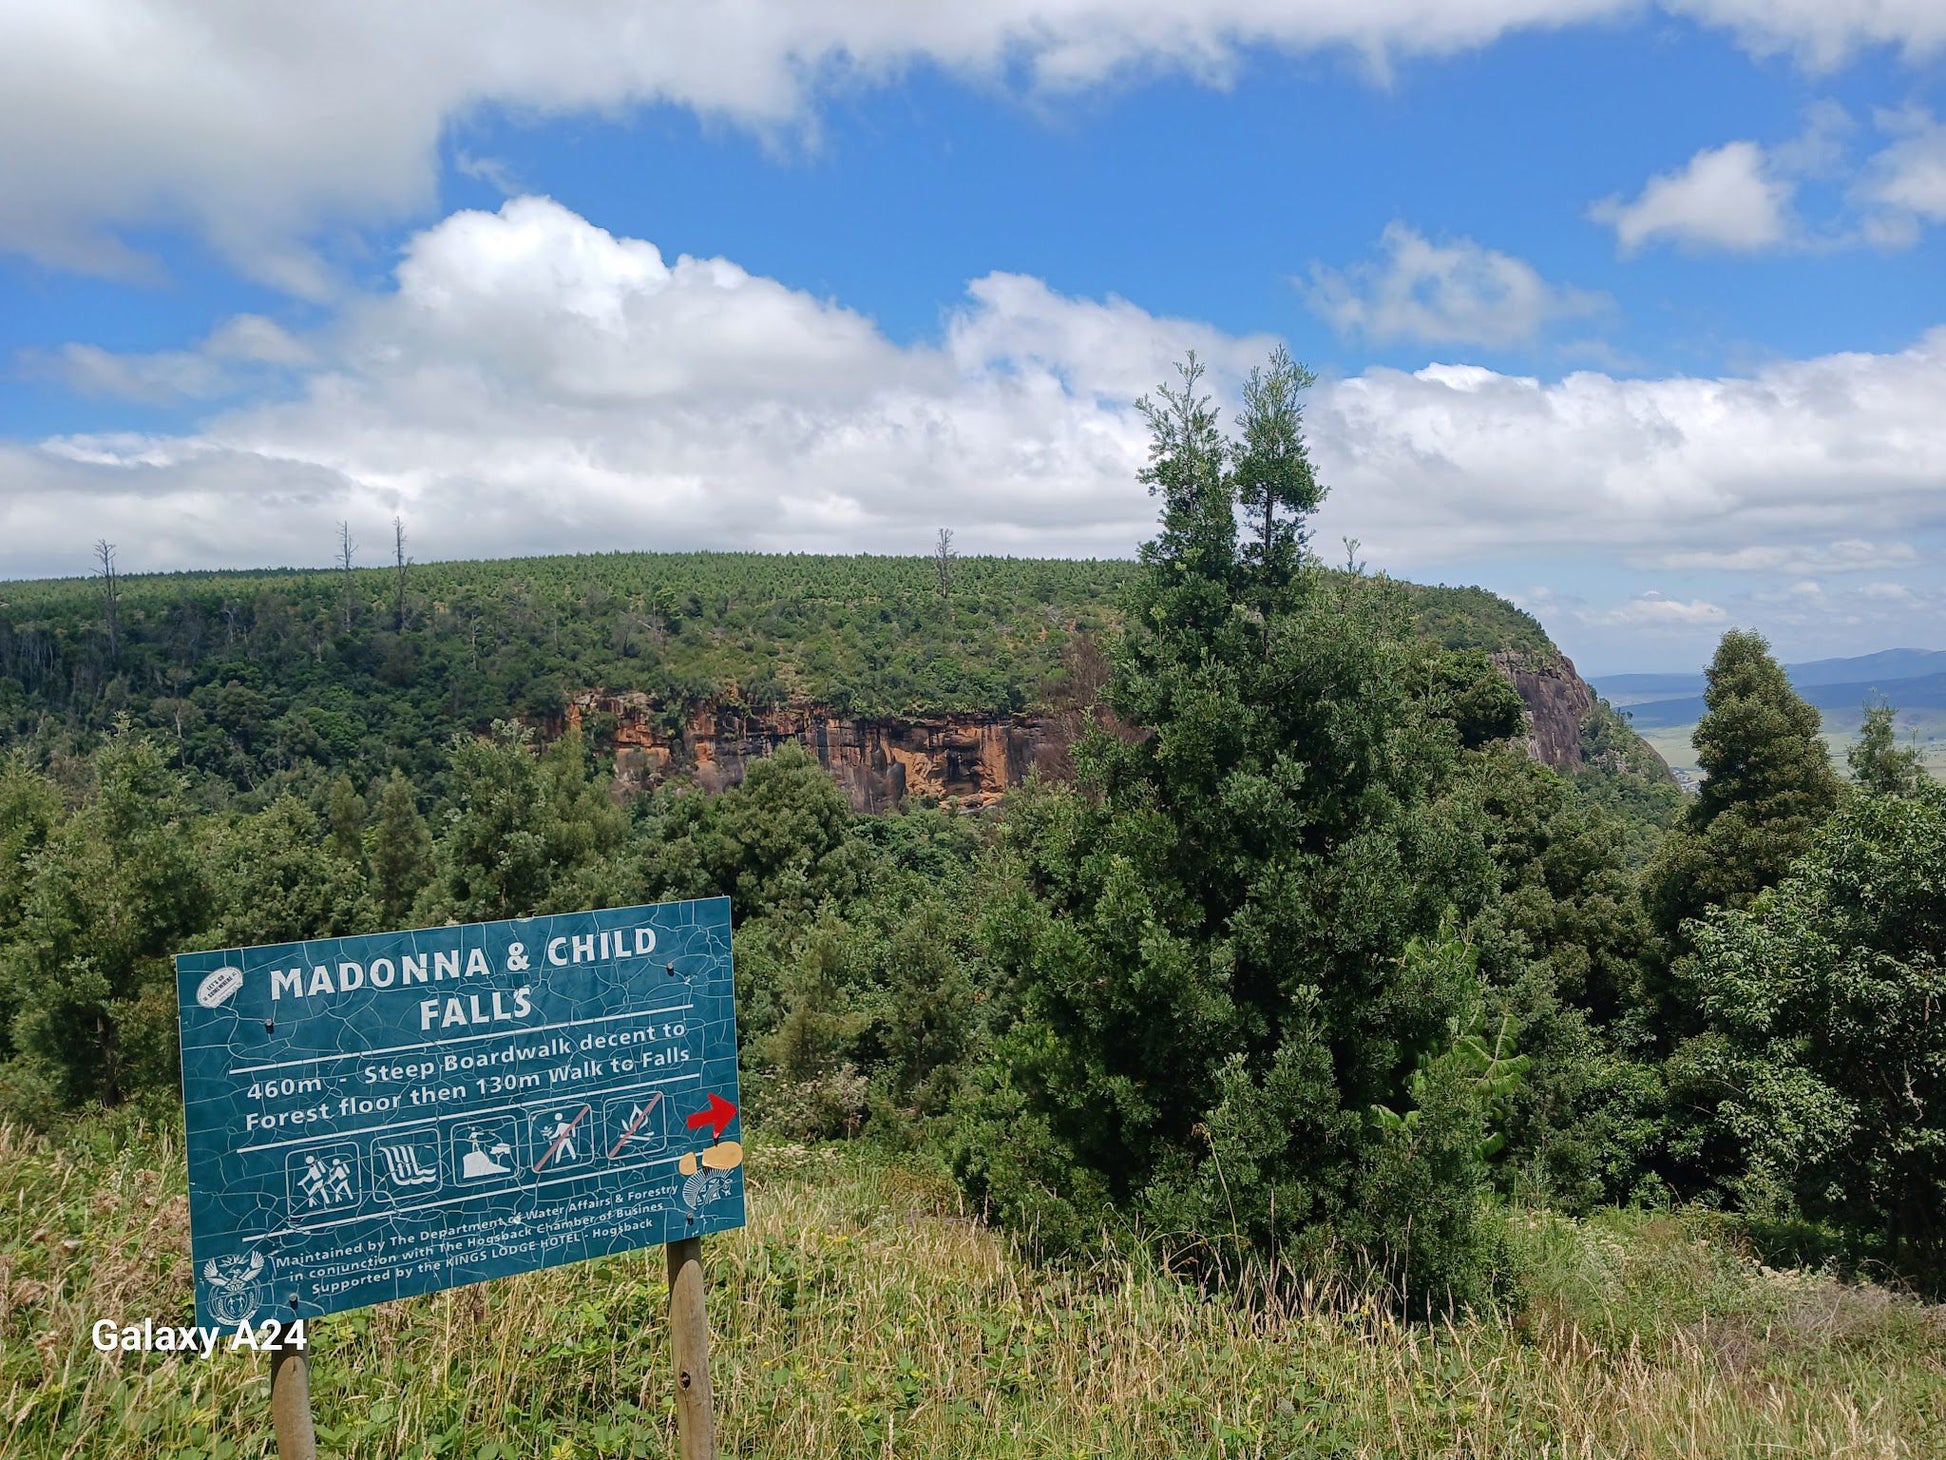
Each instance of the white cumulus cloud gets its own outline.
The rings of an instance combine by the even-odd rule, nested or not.
[[[1946,127],[1925,110],[1917,108],[1879,114],[1879,127],[1894,139],[1867,162],[1856,192],[1869,213],[1867,228],[1874,240],[1896,244],[1911,243],[1921,224],[1946,222]]]
[[[1611,627],[1662,629],[1686,629],[1723,623],[1728,617],[1727,610],[1716,604],[1702,599],[1686,600],[1668,597],[1656,591],[1648,591],[1635,597],[1617,608],[1590,615],[1590,621]]]
[[[1555,321],[1599,313],[1612,303],[1600,293],[1550,284],[1527,262],[1465,238],[1435,243],[1407,224],[1394,221],[1381,237],[1382,259],[1339,270],[1320,265],[1313,268],[1306,294],[1310,306],[1340,333],[1384,342],[1409,339],[1438,343],[1509,345],[1530,342]]]
[[[1592,206],[1588,216],[1614,228],[1622,254],[1631,254],[1654,242],[1667,242],[1698,249],[1753,251],[1781,244],[1791,235],[1790,206],[1793,182],[1774,173],[1762,148],[1752,141],[1741,140],[1698,151],[1683,168],[1653,177],[1633,201],[1610,196]]]
[[[1122,301],[1069,300],[1037,280],[998,273],[974,281],[938,345],[896,346],[866,317],[718,259],[666,258],[650,242],[613,236],[547,199],[524,197],[493,213],[459,212],[415,237],[397,268],[395,290],[357,301],[310,345],[320,356],[294,397],[224,410],[187,435],[75,435],[8,450],[0,483],[0,571],[43,571],[65,560],[81,500],[91,526],[119,539],[127,565],[312,561],[337,519],[375,521],[402,511],[427,551],[471,555],[621,546],[906,549],[950,523],[969,547],[1006,551],[1128,552],[1147,533],[1152,506],[1133,478],[1146,436],[1131,402],[1193,348],[1227,379],[1264,357],[1272,342],[1154,315]]]
[[[152,267],[124,238],[134,228],[190,227],[258,278],[301,293],[327,294],[336,282],[307,245],[325,228],[398,221],[431,205],[442,136],[484,107],[522,118],[569,114],[619,115],[650,105],[675,105],[761,131],[806,126],[833,88],[883,83],[916,66],[934,66],[978,83],[1062,93],[1145,72],[1172,71],[1222,85],[1248,47],[1348,51],[1382,66],[1393,56],[1446,54],[1488,44],[1507,34],[1633,14],[1638,0],[1253,0],[989,0],[981,5],[891,4],[881,0],[585,0],[569,6],[538,0],[339,0],[329,4],[210,4],[187,0],[64,0],[0,5],[0,246],[64,267],[129,273]],[[1937,0],[1662,0],[1666,7],[1733,30],[1750,46],[1832,62],[1860,44],[1891,43],[1920,58],[1946,43]]]
[[[1872,117],[1881,145],[1860,163],[1852,158],[1849,142],[1858,125],[1837,103],[1822,101],[1808,107],[1803,128],[1795,138],[1767,146],[1745,139],[1698,151],[1684,167],[1652,178],[1632,201],[1613,195],[1592,205],[1587,216],[1614,228],[1621,253],[1626,256],[1658,242],[1699,250],[1749,252],[1784,247],[1822,251],[1869,245],[1895,249],[1915,244],[1924,225],[1946,221],[1946,128],[1925,108],[1879,109]],[[1827,200],[1826,216],[1808,221],[1800,215],[1800,194],[1842,178],[1849,180],[1841,195]]]
[[[1127,300],[1065,297],[1036,278],[996,272],[972,281],[935,342],[894,343],[865,315],[719,259],[667,258],[649,241],[615,236],[549,200],[529,197],[444,219],[409,242],[390,289],[358,298],[302,341],[268,334],[248,348],[279,359],[277,386],[212,413],[192,432],[104,433],[0,445],[0,574],[77,570],[97,535],[119,542],[128,569],[327,561],[337,521],[376,527],[400,512],[423,553],[465,557],[629,546],[919,551],[946,524],[968,551],[1126,554],[1153,531],[1155,505],[1135,480],[1147,439],[1133,401],[1196,349],[1221,397],[1275,342],[1152,313]],[[1308,410],[1315,455],[1330,490],[1317,540],[1357,536],[1371,562],[1395,569],[1523,557],[1791,574],[1919,565],[1946,529],[1946,327],[1897,352],[1841,354],[1769,366],[1749,376],[1630,379],[1586,370],[1549,382],[1460,363],[1368,372],[1318,385]],[[212,338],[233,342],[255,327],[231,325]]]

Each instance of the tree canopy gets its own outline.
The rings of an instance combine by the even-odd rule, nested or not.
[[[1696,932],[1699,981],[1714,1040],[1709,1055],[1724,1091],[1716,1113],[1745,1156],[1738,1178],[1744,1198],[1756,1211],[1831,1220],[1937,1293],[1946,1290],[1946,1021],[1946,795],[1932,785],[1904,796],[1865,795],[1845,805],[1819,830],[1807,855],[1774,890],[1749,908],[1716,911]]]

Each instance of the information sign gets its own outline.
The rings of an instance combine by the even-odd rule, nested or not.
[[[741,1226],[744,1218],[737,1084],[729,904],[717,899],[180,955],[177,959],[197,1321],[214,1327],[290,1320]]]

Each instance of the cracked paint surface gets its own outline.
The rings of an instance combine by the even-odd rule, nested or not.
[[[738,1101],[729,902],[716,899],[178,955],[177,961],[197,1322],[220,1326],[304,1318],[743,1225],[744,1197],[737,1118],[710,1120]]]

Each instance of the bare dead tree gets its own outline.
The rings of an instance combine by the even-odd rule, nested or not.
[[[116,566],[116,546],[103,539],[96,542],[93,554],[99,566],[94,575],[103,585],[105,611],[105,623],[111,663],[118,661],[118,576]]]
[[[351,630],[354,604],[353,567],[356,545],[350,533],[348,522],[340,522],[339,527],[340,545],[336,563],[344,575],[344,625],[347,632]]]
[[[933,556],[939,595],[951,614],[953,579],[958,555],[952,544],[954,534],[950,528],[940,528]]]
[[[395,515],[394,525],[395,529],[396,596],[395,607],[395,632],[403,633],[405,624],[409,561],[405,554],[404,547],[406,539],[401,517]]]

